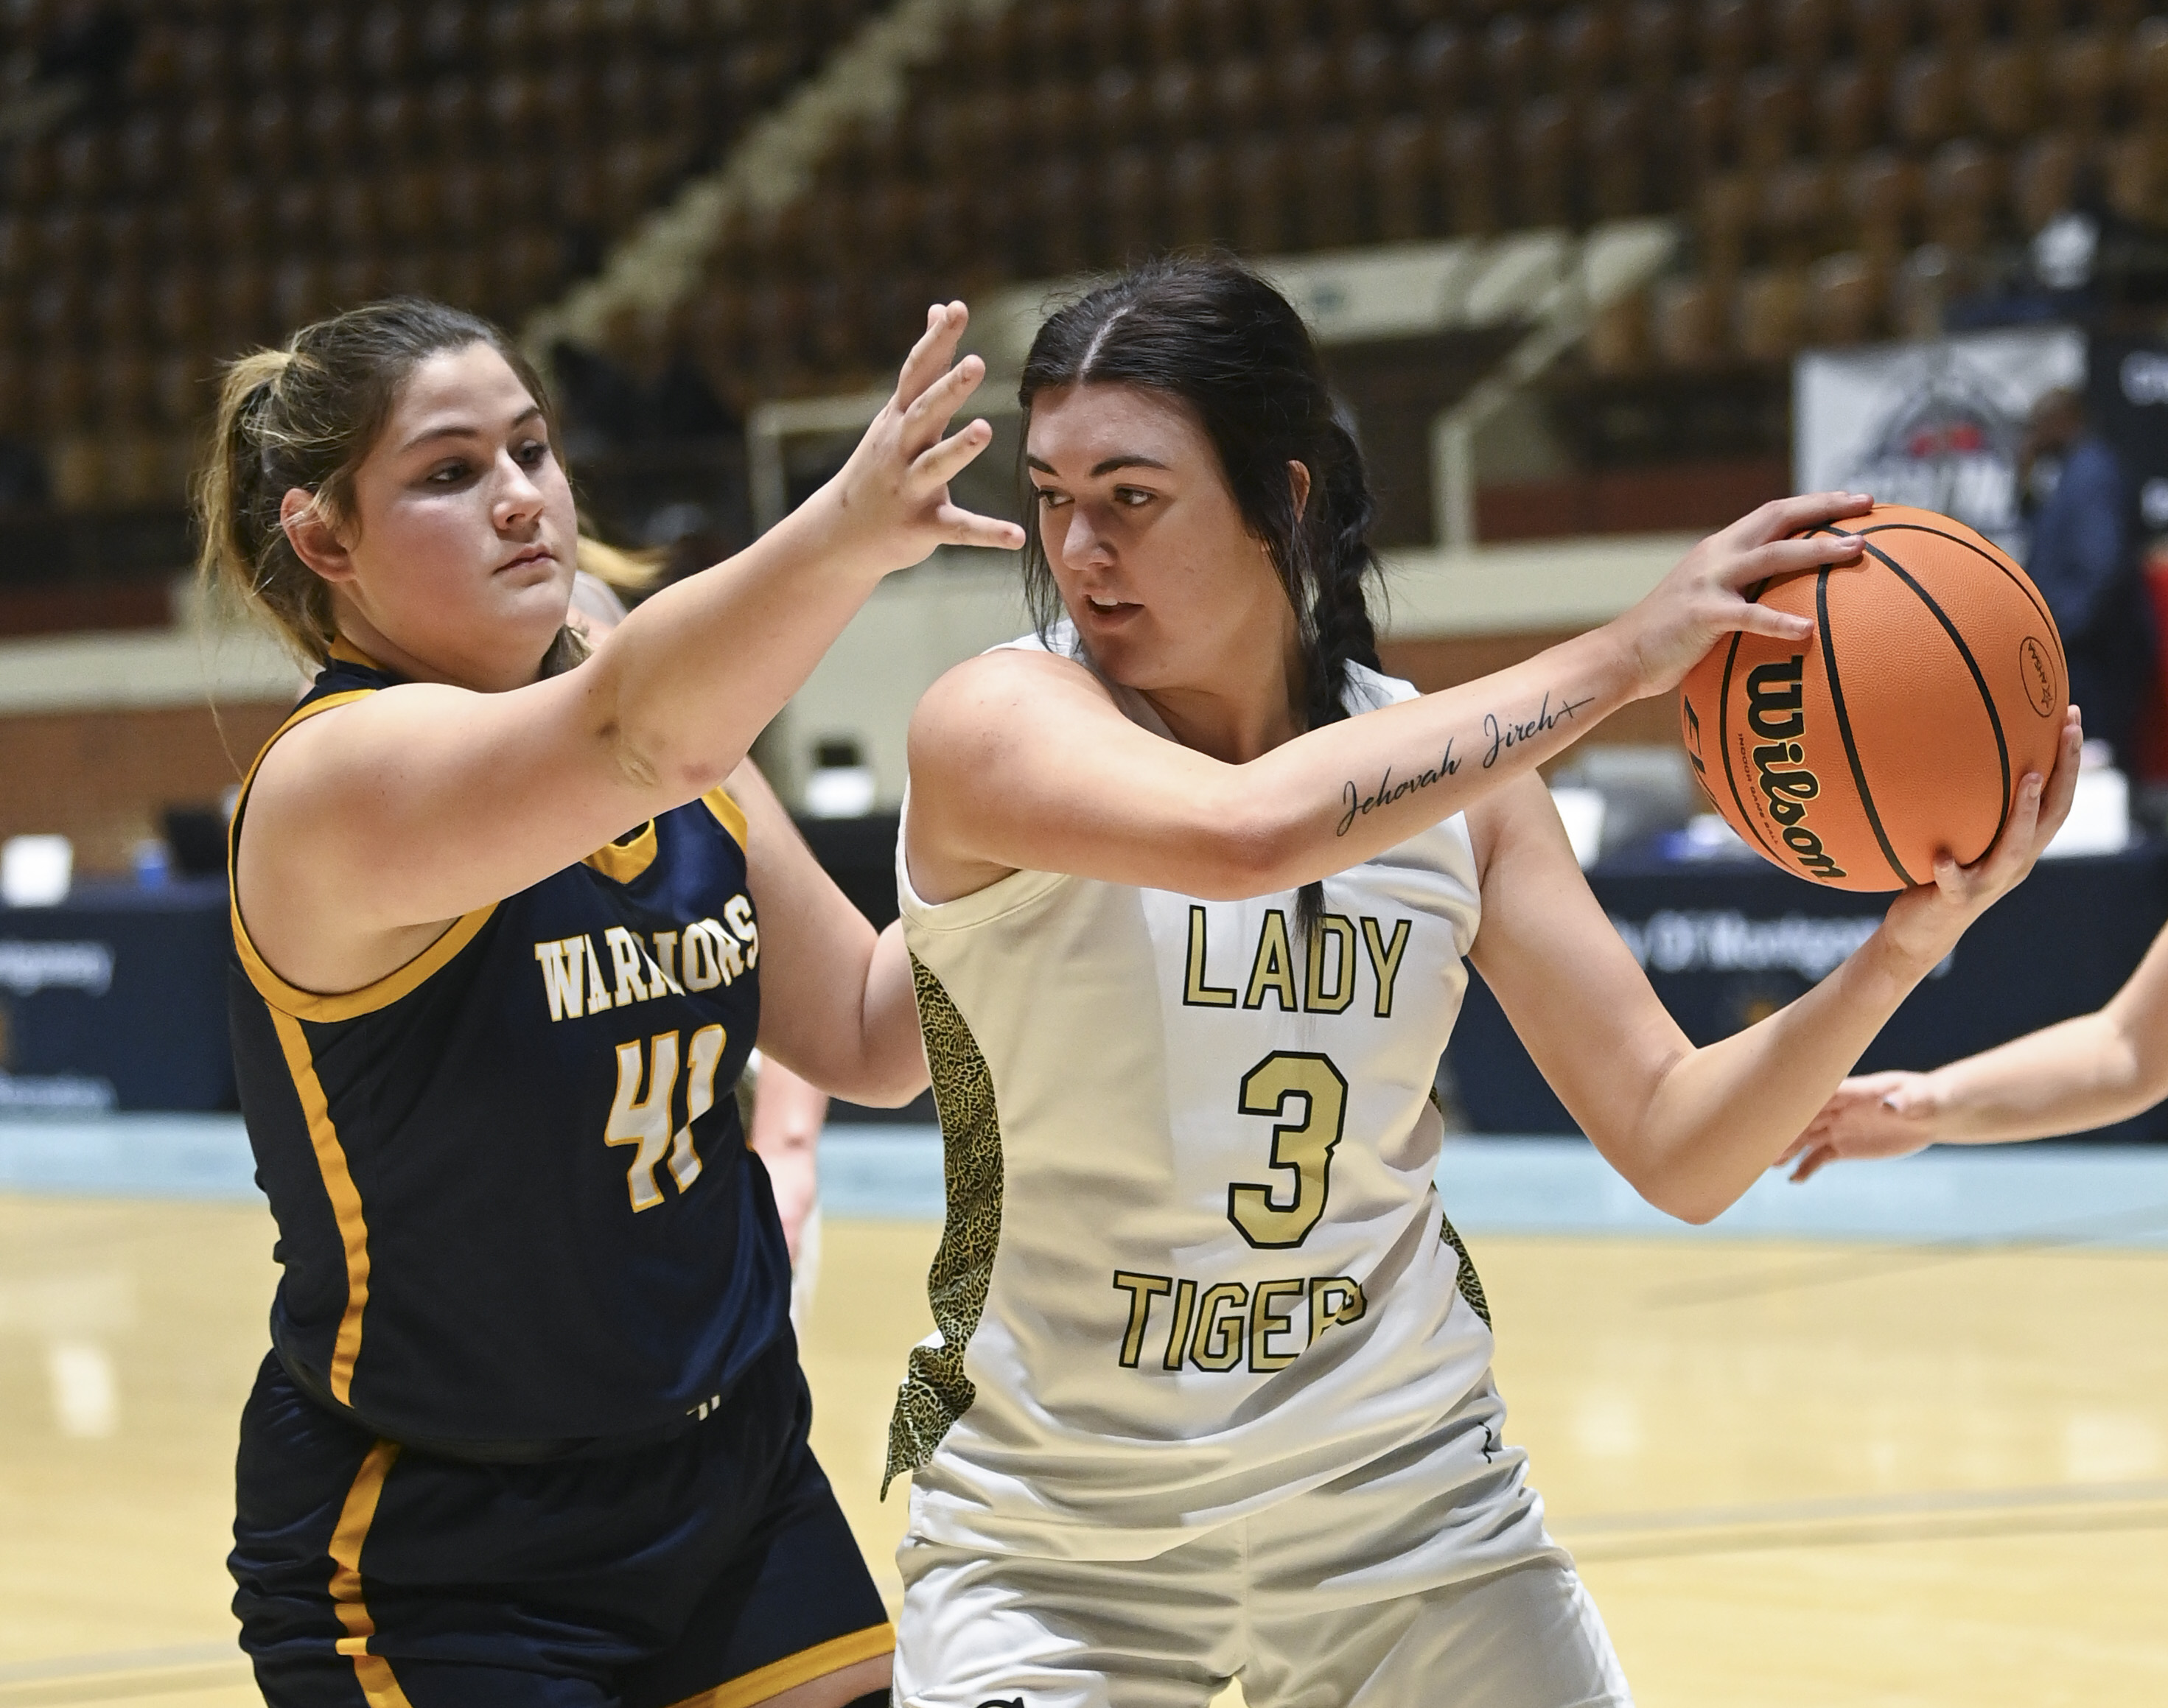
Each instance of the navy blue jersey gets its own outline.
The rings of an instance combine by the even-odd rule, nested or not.
[[[706,1410],[788,1327],[789,1258],[764,1170],[747,1149],[731,1090],[757,1034],[759,930],[748,891],[743,815],[720,788],[645,825],[523,891],[465,915],[415,960],[364,989],[327,997],[290,986],[258,956],[235,902],[230,1010],[242,1111],[280,1237],[273,1342],[297,1380],[393,1440],[524,1453],[667,1431]],[[397,680],[342,644],[281,730]],[[247,798],[245,784],[232,831],[236,847]]]

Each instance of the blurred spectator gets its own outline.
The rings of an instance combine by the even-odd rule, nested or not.
[[[741,424],[723,403],[697,365],[683,353],[674,354],[651,391],[648,429],[655,437],[669,439],[706,439],[734,437],[741,431]]]
[[[2155,650],[2152,621],[2139,574],[2133,497],[2113,449],[2090,425],[2077,393],[2060,388],[2044,394],[2034,408],[2018,468],[2019,490],[2028,507],[2032,537],[2026,569],[2050,607],[2068,655],[2072,699],[2082,708],[2087,738],[2107,740],[2125,772],[2132,768],[2136,722],[2151,685]]]
[[[36,49],[36,72],[45,79],[80,79],[93,84],[110,82],[125,68],[134,52],[137,38],[137,22],[125,6],[111,4],[77,8],[72,15],[64,15]]]
[[[741,425],[720,400],[696,363],[681,352],[673,353],[651,383],[609,354],[562,339],[551,346],[550,360],[559,397],[567,419],[568,457],[646,443],[731,438],[740,432]]]
[[[44,462],[35,448],[17,440],[0,439],[0,508],[42,507],[49,501],[50,488]]]
[[[647,402],[638,379],[613,358],[566,339],[552,345],[550,358],[557,397],[564,415],[565,454],[570,461],[636,440],[644,435]]]
[[[2005,256],[2005,264],[1985,290],[1951,304],[1943,321],[1947,331],[1958,332],[2037,323],[2092,324],[2101,313],[2102,246],[2117,248],[2120,224],[2106,205],[2096,172],[2079,170],[2071,183],[2030,210],[2020,207],[2021,216],[2037,221],[2022,250]]]

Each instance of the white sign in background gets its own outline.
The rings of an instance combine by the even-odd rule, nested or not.
[[[1797,491],[1857,490],[1882,501],[1939,511],[1969,523],[2022,561],[2027,544],[2017,491],[2016,461],[2030,411],[2042,394],[2055,387],[2082,388],[2086,357],[2082,335],[2070,327],[2043,327],[1980,332],[1932,342],[1801,354],[1794,369],[1794,469]]]

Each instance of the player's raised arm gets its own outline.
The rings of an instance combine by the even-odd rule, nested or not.
[[[1792,1179],[1803,1182],[1833,1160],[1901,1157],[1934,1143],[1989,1143],[2027,1140],[2086,1130],[2132,1117],[2168,1097],[2168,931],[2162,931],[2126,984],[2104,1007],[1926,1073],[1890,1072],[1847,1079],[1778,1162],[1795,1164]]]
[[[1902,1001],[1991,903],[2023,878],[2069,812],[2082,733],[2072,714],[2053,776],[2022,778],[2017,804],[1998,842],[1971,868],[1944,858],[1932,883],[1900,894],[1873,936],[1818,985],[1772,1016],[1731,1037],[1696,1049],[1671,1017],[1586,885],[1545,790],[1531,779],[1470,816],[1484,867],[1484,925],[1472,957],[1548,1081],[1607,1159],[1653,1204],[1687,1221],[1705,1222],[1735,1201],[1784,1149]]]
[[[752,850],[752,895],[762,918],[766,957],[760,1040],[763,1057],[809,1081],[816,1094],[832,1094],[874,1106],[900,1106],[925,1089],[927,1079],[907,957],[896,926],[878,932],[822,869],[765,778],[748,760],[731,777],[730,793],[745,811]]]
[[[1615,621],[1490,676],[1294,735],[1193,692],[1149,700],[1177,739],[1163,740],[1126,715],[1101,675],[1070,658],[1009,649],[984,655],[951,671],[923,698],[911,724],[911,871],[927,899],[969,893],[1015,869],[1050,870],[1213,897],[1240,898],[1310,882],[1379,853],[1552,758],[1627,703],[1668,690],[1723,634],[1743,629],[1796,640],[1804,621],[1746,601],[1740,590],[1768,576],[1857,556],[1858,545],[1785,537],[1868,509],[1864,495],[1820,493],[1772,502],[1703,541],[1639,603]],[[1193,536],[1243,538],[1240,514],[1205,432],[1178,406],[1109,387],[1075,394],[1034,411],[1032,469],[1040,544],[1077,632],[1101,661],[1167,644],[1202,596],[1161,577],[1178,554],[1195,572]],[[1310,475],[1299,462],[1288,474],[1298,513],[1310,502]],[[1257,644],[1278,650],[1287,643],[1268,621]]]
[[[948,544],[1014,545],[1018,530],[951,505],[946,482],[989,442],[983,421],[946,435],[947,423],[983,377],[978,358],[952,361],[966,314],[954,303],[934,310],[890,400],[842,470],[801,508],[738,557],[656,595],[615,630],[582,666],[557,671],[577,538],[572,502],[539,382],[507,344],[451,323],[387,326],[391,351],[340,334],[247,359],[230,377],[205,504],[206,563],[277,616],[298,646],[321,660],[336,640],[364,655],[400,683],[300,723],[269,751],[252,788],[236,876],[242,907],[266,955],[308,988],[348,989],[402,963],[449,919],[513,893],[721,782],[884,575]]]

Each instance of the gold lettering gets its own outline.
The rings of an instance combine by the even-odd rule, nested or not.
[[[1196,1329],[1189,1350],[1190,1361],[1200,1369],[1209,1371],[1227,1371],[1242,1361],[1246,1308],[1249,1290],[1242,1283],[1224,1282],[1205,1288],[1199,1302]]]
[[[1390,1018],[1395,984],[1410,934],[1410,922],[1405,918],[1396,920],[1389,947],[1384,941],[1378,920],[1366,915],[1361,920],[1365,945],[1376,978],[1377,991],[1374,1011],[1377,1017]]]
[[[1282,1370],[1294,1361],[1295,1353],[1274,1350],[1268,1345],[1268,1337],[1292,1330],[1291,1312],[1273,1308],[1279,1299],[1299,1300],[1308,1284],[1300,1278],[1260,1282],[1251,1297],[1249,1323],[1249,1369],[1255,1373]]]
[[[1344,916],[1326,913],[1320,917],[1319,931],[1307,946],[1305,1008],[1310,1012],[1338,1013],[1347,1010],[1352,1000],[1355,981],[1356,930],[1353,922]],[[1327,942],[1331,942],[1334,968],[1333,988],[1328,992],[1323,985],[1324,963]]]
[[[1367,1312],[1367,1302],[1360,1284],[1349,1276],[1315,1277],[1309,1283],[1310,1318],[1309,1339],[1312,1345],[1328,1328],[1358,1323]]]
[[[1197,1286],[1193,1280],[1182,1279],[1178,1283],[1176,1292],[1173,1318],[1162,1360],[1163,1369],[1177,1371],[1182,1367],[1187,1347],[1196,1301]]]
[[[1128,1324],[1123,1343],[1119,1362],[1124,1368],[1137,1367],[1152,1299],[1171,1292],[1173,1282],[1168,1277],[1116,1270],[1112,1283],[1117,1290],[1127,1290],[1130,1295]]]
[[[1207,910],[1202,905],[1190,905],[1184,1001],[1188,1005],[1234,1006],[1236,994],[1231,988],[1214,987],[1206,984],[1207,931]]]
[[[1299,1005],[1286,915],[1280,909],[1267,910],[1244,1000],[1246,1009],[1261,1009],[1267,989],[1278,995],[1282,1012],[1295,1012]]]

